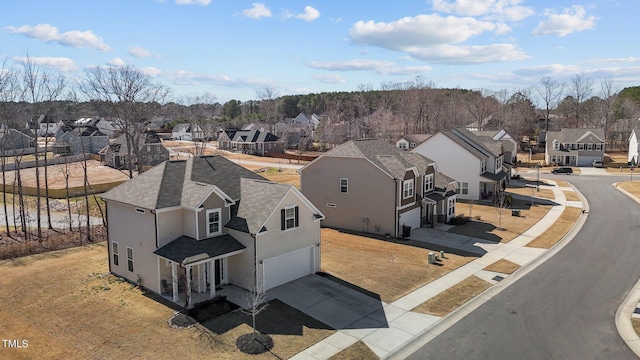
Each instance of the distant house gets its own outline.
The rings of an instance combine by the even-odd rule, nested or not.
[[[314,205],[322,210],[326,217],[323,224],[331,227],[398,237],[402,234],[404,227],[415,228],[423,226],[433,226],[437,222],[447,222],[455,216],[456,196],[456,184],[455,180],[441,173],[435,162],[419,154],[406,152],[383,140],[377,139],[350,140],[323,154],[300,170],[302,192]]]
[[[493,140],[502,142],[504,153],[505,151],[504,161],[514,165],[517,163],[517,157],[518,143],[504,128],[499,130],[473,131],[474,134],[479,137],[489,137]]]
[[[162,143],[156,133],[152,131],[147,131],[141,135],[139,142],[140,150],[139,149],[140,159],[137,158],[134,151],[129,155],[129,148],[125,133],[121,135],[106,146],[100,150],[99,154],[103,163],[108,166],[117,169],[129,169],[129,164],[131,164],[131,170],[138,170],[139,165],[146,169],[155,166],[170,159],[170,152]],[[131,161],[128,160],[131,155]]]
[[[471,123],[466,125],[465,128],[470,131],[492,131],[496,130],[497,131],[500,127],[498,120],[492,116],[488,116],[483,119],[479,122],[480,121],[475,121]]]
[[[37,120],[37,136],[52,136],[56,134],[60,127],[59,123],[51,118],[45,115],[40,115]]]
[[[284,145],[277,136],[271,133],[257,130],[233,130],[227,129],[220,132],[218,139],[218,148],[224,150],[233,151],[237,151],[248,154],[263,156],[268,152],[284,152]]]
[[[628,138],[629,149],[628,152],[628,157],[627,161],[631,164],[637,166],[640,159],[638,157],[640,154],[640,128],[636,127],[631,132]]]
[[[293,123],[298,124],[305,124],[309,125],[314,129],[318,126],[322,119],[321,116],[314,114],[310,114],[300,113],[299,115],[294,118],[293,119]]]
[[[323,214],[292,185],[274,183],[220,156],[192,157],[185,161],[166,161],[103,194],[107,209],[109,268],[110,272],[137,284],[177,304],[189,308],[198,303],[215,297],[220,288],[228,284],[251,290],[256,288],[265,291],[320,270],[320,222],[323,218]]]
[[[465,128],[456,128],[439,132],[414,148],[412,151],[434,160],[438,165],[440,170],[455,179],[458,183],[458,198],[468,200],[478,200],[486,198],[496,198],[502,191],[503,184],[507,182],[510,170],[504,160],[505,153],[503,143],[490,137],[479,136]]]
[[[109,143],[109,137],[94,127],[77,127],[77,128],[64,132],[61,130],[56,133],[56,141],[53,147],[53,152],[60,155],[81,154],[96,154]]]
[[[402,150],[408,150],[413,148],[428,139],[430,135],[422,134],[412,134],[410,135],[406,135],[402,137],[396,141],[396,147]]]
[[[33,135],[29,135],[21,131],[14,129],[8,129],[4,128],[6,129],[0,133],[0,150],[5,156],[18,154],[23,153],[32,153],[34,149],[35,143],[35,138]]]
[[[274,126],[275,131],[275,135],[280,138],[284,142],[287,147],[295,146],[305,139],[308,139],[313,136],[314,131],[312,126],[308,124],[300,123],[295,123],[277,122]]]
[[[189,141],[200,140],[204,139],[204,132],[201,127],[197,125],[193,126],[188,123],[180,123],[175,125],[172,131],[172,138],[175,140],[184,140]]]
[[[592,166],[594,161],[602,162],[604,158],[605,146],[605,135],[603,129],[586,129],[574,128],[568,129],[564,128],[559,131],[550,131],[546,133],[545,156],[545,162],[548,164],[553,164],[571,166]]]

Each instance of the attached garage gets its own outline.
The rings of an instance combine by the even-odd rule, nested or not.
[[[412,229],[420,227],[420,219],[421,209],[422,208],[418,207],[416,208],[411,210],[400,214],[399,222],[399,226],[406,225],[411,226]]]
[[[267,290],[310,274],[314,273],[314,246],[309,247],[297,250],[281,255],[267,259],[263,261],[263,270],[265,286],[265,290]]]

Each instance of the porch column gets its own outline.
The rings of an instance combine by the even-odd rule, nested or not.
[[[191,266],[187,266],[186,269],[186,298],[187,308],[191,308],[192,304],[191,293]]]
[[[205,268],[205,264],[204,263],[198,265],[198,293],[204,293],[206,290],[206,280],[204,268]]]
[[[171,263],[172,283],[173,302],[177,302],[179,301],[178,290],[178,280],[177,269],[177,265],[176,263],[172,261]]]
[[[214,298],[215,296],[215,286],[216,288],[215,279],[215,260],[211,260],[209,263],[209,267],[208,268],[209,272],[210,290],[210,298]]]

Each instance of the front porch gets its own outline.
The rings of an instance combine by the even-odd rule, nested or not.
[[[245,247],[230,235],[223,235],[216,237],[200,240],[185,236],[181,236],[154,252],[158,257],[159,283],[160,294],[169,300],[181,306],[192,308],[196,303],[217,297],[216,289],[220,286],[229,283],[228,276],[228,258],[243,252]]]

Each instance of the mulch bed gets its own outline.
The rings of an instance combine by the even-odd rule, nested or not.
[[[239,306],[230,302],[226,300],[226,297],[222,296],[197,304],[193,309],[188,310],[187,314],[198,322],[201,323],[214,318],[223,314],[228,313],[239,308]]]
[[[249,333],[240,336],[236,341],[236,345],[239,350],[243,352],[248,354],[255,355],[261,354],[271,350],[274,346],[273,339],[268,335],[260,333]]]

